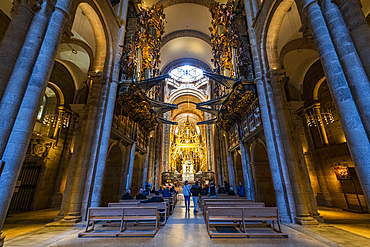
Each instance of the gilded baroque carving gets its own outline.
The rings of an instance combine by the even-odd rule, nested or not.
[[[46,140],[42,138],[33,138],[31,139],[30,148],[30,153],[32,156],[45,157],[43,158],[47,157],[50,150],[53,147],[54,141]]]

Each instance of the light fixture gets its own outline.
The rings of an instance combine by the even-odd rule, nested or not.
[[[51,114],[45,115],[43,122],[44,125],[50,126],[54,128],[68,128],[69,126],[70,118],[71,114],[68,112],[64,110],[63,111],[59,111],[59,114]]]
[[[305,114],[306,116],[307,125],[310,127],[315,126],[313,127],[322,126],[325,124],[330,124],[334,122],[334,119],[331,111],[329,110],[325,111],[317,111],[314,113],[310,112]]]

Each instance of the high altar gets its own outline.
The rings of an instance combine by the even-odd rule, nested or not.
[[[171,139],[171,152],[170,156],[171,162],[171,168],[174,173],[180,173],[183,181],[187,180],[190,181],[194,181],[194,175],[197,173],[201,173],[206,171],[206,163],[205,146],[202,140],[200,130],[198,126],[194,127],[190,122],[188,116],[187,119],[184,123],[183,128],[180,129],[176,128]]]

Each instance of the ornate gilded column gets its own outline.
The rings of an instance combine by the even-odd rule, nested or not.
[[[5,34],[0,46],[0,100],[2,97],[9,78],[12,72],[14,66],[17,60],[19,52],[21,50],[35,12],[40,8],[39,2],[35,0],[16,0],[13,2],[12,15],[12,20]]]

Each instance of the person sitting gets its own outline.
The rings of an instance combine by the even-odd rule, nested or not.
[[[208,193],[209,193],[210,197],[217,197],[217,191],[213,181],[211,181]]]
[[[170,189],[171,194],[172,193],[175,193],[176,195],[177,191],[175,190],[175,186],[172,186]]]
[[[208,188],[210,187],[206,186],[202,188],[200,193],[202,197],[203,196],[206,196],[208,193]]]
[[[149,199],[144,201],[140,201],[140,203],[144,203],[159,202],[164,202],[164,200],[161,196],[160,198],[160,195],[158,191],[155,191],[155,197],[153,197]]]
[[[237,188],[237,193],[239,196],[240,197],[244,197],[245,195],[245,187],[241,184],[243,183],[239,182],[239,186]]]
[[[133,198],[130,193],[132,192],[130,190],[126,190],[126,195],[125,193],[122,197],[122,200],[129,200],[133,199]]]
[[[136,197],[136,199],[147,199],[145,195],[143,195],[144,191],[145,190],[141,189],[140,188],[139,193]]]
[[[158,191],[161,195],[162,194],[164,193],[164,189],[163,191],[162,186],[160,186]]]
[[[233,189],[233,187],[230,187],[228,193],[226,194],[231,195],[236,195],[236,194]]]
[[[220,186],[218,190],[218,194],[226,194],[226,190],[222,187]]]
[[[163,197],[172,197],[172,195],[171,195],[169,187],[168,187],[164,190]]]

